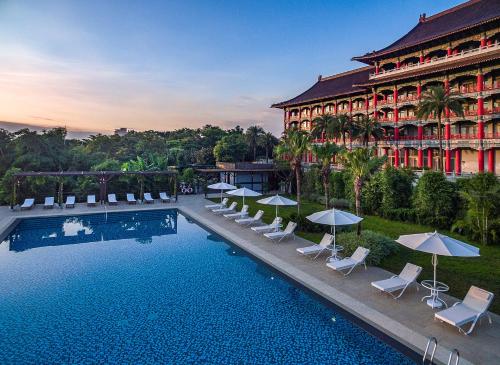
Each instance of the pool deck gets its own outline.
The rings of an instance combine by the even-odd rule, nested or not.
[[[235,223],[207,211],[203,206],[209,202],[200,196],[181,196],[178,203],[139,205],[127,205],[123,203],[116,206],[107,207],[99,206],[90,208],[78,203],[74,209],[61,209],[57,208],[46,210],[38,206],[30,211],[12,211],[7,207],[0,207],[0,241],[16,222],[16,218],[62,215],[87,214],[91,213],[134,210],[177,208],[182,212],[286,275],[403,344],[419,353],[423,353],[429,336],[435,336],[439,343],[435,358],[436,363],[446,364],[451,349],[457,348],[461,355],[460,364],[500,364],[500,352],[498,348],[500,341],[500,316],[492,314],[493,325],[489,325],[485,317],[477,327],[471,336],[464,336],[452,327],[433,320],[434,311],[419,299],[428,292],[422,287],[418,292],[414,286],[409,288],[401,299],[395,300],[391,297],[380,293],[370,286],[371,281],[387,278],[393,274],[376,267],[370,267],[366,270],[359,268],[346,278],[325,267],[325,257],[312,260],[297,254],[295,248],[308,246],[312,243],[299,237],[276,244],[247,228],[243,228]],[[447,296],[443,297],[450,306],[458,299]]]

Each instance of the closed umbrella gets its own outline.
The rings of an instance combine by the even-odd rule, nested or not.
[[[336,231],[335,226],[350,225],[359,223],[363,218],[357,216],[353,214],[332,208],[331,210],[327,210],[314,213],[306,217],[306,218],[312,222],[325,225],[330,225],[332,234],[334,238],[333,243],[333,252],[332,259],[337,260],[336,235]]]
[[[297,202],[287,198],[281,196],[277,194],[273,196],[258,200],[257,203],[268,205],[275,205],[276,209],[275,217],[277,218],[278,216],[278,207],[281,206],[292,206],[297,205]]]
[[[434,308],[441,307],[442,302],[438,297],[437,285],[442,284],[436,281],[436,270],[438,262],[437,256],[476,257],[480,256],[479,252],[479,248],[439,233],[436,231],[432,233],[425,233],[400,236],[396,241],[397,242],[411,249],[432,254],[433,276],[433,291],[431,288],[431,294],[430,298],[427,302],[428,305]]]
[[[221,191],[220,195],[221,199],[221,203],[222,203],[223,197],[223,191],[226,190],[232,190],[236,189],[236,186],[222,182],[217,183],[206,186],[210,189],[216,190],[220,190]]]
[[[262,194],[252,190],[245,187],[238,189],[227,192],[227,194],[237,196],[241,196],[243,199],[243,206],[245,203],[245,198],[246,196],[251,197],[261,196]]]

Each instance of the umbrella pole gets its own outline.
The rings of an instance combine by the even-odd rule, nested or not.
[[[437,255],[435,254],[434,253],[432,257],[433,271],[433,282],[434,290],[436,287],[436,270],[438,261],[437,259]],[[436,299],[435,294],[436,296],[436,292],[434,292],[433,301],[435,302],[432,304],[435,304]]]
[[[223,198],[223,190],[221,189],[220,199],[220,203],[222,204]]]
[[[276,207],[275,220],[276,224],[275,222],[275,231],[278,231],[278,225],[277,221],[278,213],[278,205],[274,206]]]

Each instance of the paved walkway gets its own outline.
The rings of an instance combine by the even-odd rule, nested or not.
[[[492,315],[494,324],[490,325],[484,319],[471,336],[460,335],[456,329],[433,320],[434,311],[419,300],[427,292],[422,287],[418,293],[414,287],[409,288],[403,297],[397,300],[379,293],[369,285],[371,281],[386,278],[390,275],[387,271],[374,267],[369,267],[366,271],[362,269],[355,270],[349,277],[345,278],[326,267],[324,257],[314,261],[296,254],[295,248],[310,245],[310,242],[298,237],[294,240],[284,241],[278,244],[271,242],[247,228],[243,228],[221,217],[214,215],[202,207],[208,202],[199,196],[186,197],[182,196],[178,203],[130,206],[123,204],[112,207],[106,207],[107,211],[145,209],[175,207],[217,233],[305,286],[417,352],[423,353],[429,336],[437,337],[439,344],[435,359],[446,364],[451,349],[457,348],[462,356],[460,364],[500,364],[500,352],[498,348],[500,341],[500,316]],[[38,207],[32,211],[12,212],[6,207],[0,207],[0,240],[4,231],[12,225],[16,217],[29,216],[81,214],[104,211],[104,207],[90,208],[78,204],[73,210],[57,209],[47,211]],[[455,303],[456,298],[444,297],[449,304]]]

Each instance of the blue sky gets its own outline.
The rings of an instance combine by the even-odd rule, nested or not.
[[[43,125],[65,125],[69,128],[96,131],[108,131],[118,127],[165,130],[188,126],[195,127],[210,123],[225,126],[259,124],[279,135],[282,127],[282,112],[268,108],[272,103],[293,97],[313,84],[319,74],[329,75],[362,66],[349,58],[386,46],[403,35],[417,23],[419,14],[425,12],[430,15],[455,5],[461,1],[353,0],[349,1],[317,0],[194,1],[58,0],[0,0],[0,109],[0,120]]]

